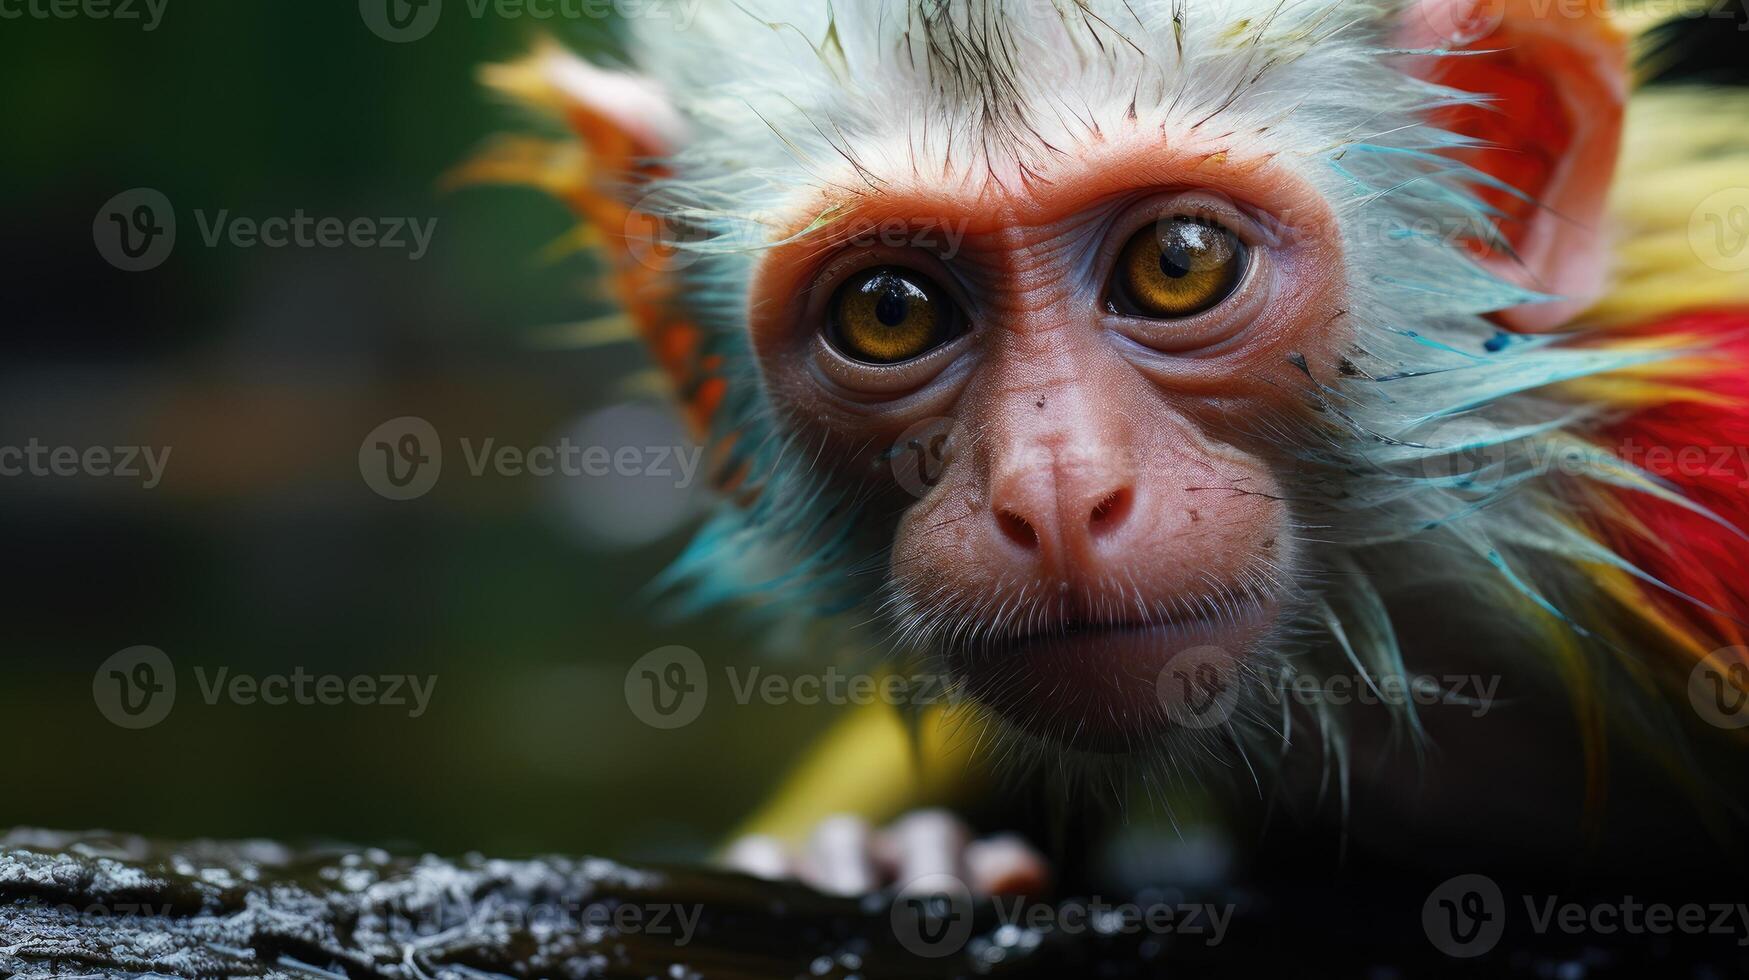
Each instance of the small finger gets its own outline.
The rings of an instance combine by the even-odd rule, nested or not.
[[[804,847],[800,870],[802,880],[821,891],[841,895],[859,895],[875,890],[878,886],[875,866],[871,853],[871,830],[866,821],[852,815],[840,815],[824,819],[815,829]]]
[[[984,895],[1043,895],[1049,888],[1049,865],[1041,855],[1022,839],[1013,835],[1000,835],[971,843],[966,849],[965,860],[972,890]]]
[[[767,880],[780,880],[790,877],[793,871],[793,863],[787,847],[775,837],[764,835],[749,835],[735,840],[723,854],[722,863],[727,868]]]
[[[905,816],[888,830],[888,846],[897,859],[897,881],[902,887],[927,876],[946,875],[963,882],[968,878],[962,855],[970,839],[969,829],[948,811],[933,809],[919,811]]]

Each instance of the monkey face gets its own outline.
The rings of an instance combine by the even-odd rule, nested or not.
[[[1289,172],[1229,153],[1115,141],[1022,191],[993,178],[948,189],[899,183],[849,204],[850,216],[769,253],[756,280],[752,303],[753,337],[769,389],[790,423],[826,449],[835,471],[884,482],[894,509],[886,607],[904,639],[934,652],[975,698],[1029,733],[1095,750],[1122,750],[1182,722],[1189,668],[1229,683],[1271,651],[1294,617],[1303,536],[1291,502],[1297,446],[1319,425],[1316,390],[1337,375],[1345,276],[1339,239],[1318,196]]]

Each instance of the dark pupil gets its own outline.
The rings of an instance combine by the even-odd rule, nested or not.
[[[1195,268],[1194,250],[1211,247],[1211,230],[1188,220],[1181,219],[1173,221],[1161,238],[1159,264],[1162,273],[1171,279],[1178,279],[1190,274]]]
[[[905,322],[908,314],[909,300],[901,284],[888,280],[875,283],[879,293],[874,309],[875,316],[884,326],[895,327]]]
[[[1180,239],[1163,245],[1159,259],[1159,265],[1163,274],[1173,279],[1182,278],[1191,272],[1191,261],[1188,249]]]

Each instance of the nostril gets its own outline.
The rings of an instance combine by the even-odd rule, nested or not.
[[[1039,544],[1038,534],[1032,525],[1024,518],[1008,510],[998,510],[996,514],[997,524],[1005,536],[1019,546],[1029,550],[1036,549]]]
[[[1131,509],[1134,493],[1128,488],[1121,488],[1108,494],[1095,505],[1089,515],[1089,530],[1096,536],[1114,530],[1122,524]]]

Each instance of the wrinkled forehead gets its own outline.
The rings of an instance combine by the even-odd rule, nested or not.
[[[1268,215],[1278,224],[1313,225],[1332,220],[1326,202],[1292,159],[1282,157],[1263,143],[1196,133],[1166,133],[1157,126],[1132,125],[1063,149],[1033,168],[946,161],[922,168],[900,153],[866,158],[844,166],[822,184],[797,188],[767,222],[783,246],[806,246],[878,233],[882,228],[924,225],[951,227],[964,236],[992,236],[1061,224],[1113,200],[1147,193],[1193,191],[1231,202],[1236,209]]]

